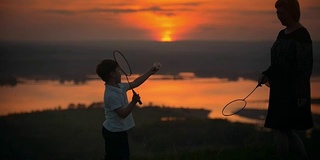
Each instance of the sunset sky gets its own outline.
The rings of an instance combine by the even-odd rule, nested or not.
[[[0,40],[46,41],[85,40],[143,40],[166,41],[193,40],[274,40],[279,30],[283,28],[276,17],[275,13],[274,4],[275,0],[162,0],[1,0],[0,5]],[[302,13],[301,22],[309,31],[313,40],[320,40],[320,0],[300,0],[301,11]]]

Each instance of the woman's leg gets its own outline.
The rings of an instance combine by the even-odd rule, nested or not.
[[[289,150],[289,143],[288,132],[290,132],[290,130],[281,130],[275,129],[277,130],[274,130],[276,135],[275,136],[275,141],[277,156],[279,160],[286,160],[288,156]]]
[[[292,153],[298,159],[304,160],[308,160],[308,155],[306,151],[303,143],[299,136],[291,129],[280,129],[282,130],[277,129],[276,131],[275,129],[276,134],[275,141],[277,153],[277,156],[279,160],[284,160],[288,159],[289,152],[290,153]]]
[[[290,135],[289,133],[289,142],[290,148],[289,148],[292,153],[294,153],[294,155],[296,155],[298,159],[304,160],[308,160],[309,158],[303,143],[299,136],[293,131],[292,131]]]

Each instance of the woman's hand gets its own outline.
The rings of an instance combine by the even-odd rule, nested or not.
[[[270,87],[269,79],[266,75],[262,74],[259,78],[258,83],[260,84],[264,84],[268,87]]]

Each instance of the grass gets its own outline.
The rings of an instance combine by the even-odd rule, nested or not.
[[[140,108],[135,110],[134,116],[136,120],[136,127],[129,131],[129,140],[132,160],[239,160],[243,159],[248,160],[265,160],[274,159],[273,134],[272,132],[251,124],[233,123],[223,120],[205,118],[207,111],[182,109],[156,108]],[[99,160],[103,159],[104,153],[104,142],[101,133],[102,124],[104,120],[104,113],[102,109],[75,109],[73,110],[49,111],[22,114],[18,114],[0,117],[0,159],[25,159],[68,160],[72,159],[83,160]],[[315,128],[310,135],[310,139],[305,136],[305,132],[301,132],[300,134],[310,154],[313,159],[319,159],[318,150],[320,147],[320,132],[319,128]],[[176,121],[161,121],[161,117],[168,116],[173,117],[178,117]]]

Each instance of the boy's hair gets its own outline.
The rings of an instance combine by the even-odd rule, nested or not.
[[[298,0],[278,0],[275,4],[275,8],[282,8],[289,12],[291,16],[295,22],[299,22],[300,18],[300,8]]]
[[[118,66],[117,62],[113,60],[108,59],[104,59],[106,60],[103,60],[98,64],[96,68],[96,72],[101,79],[105,82],[107,82],[110,74],[111,72],[116,71],[116,69]]]

